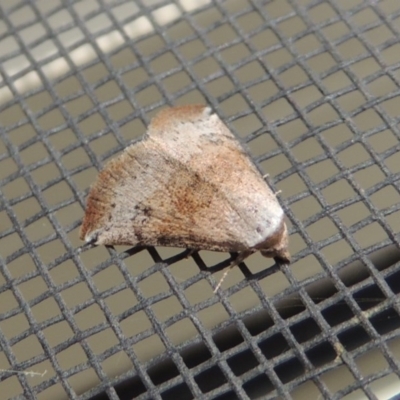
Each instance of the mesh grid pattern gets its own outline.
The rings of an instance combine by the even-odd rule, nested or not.
[[[301,398],[302,391],[312,398],[338,399],[353,395],[375,399],[380,386],[399,381],[399,220],[400,137],[398,104],[400,93],[400,4],[395,1],[286,0],[266,1],[173,1],[72,0],[67,2],[27,1],[1,2],[0,32],[0,391],[10,398],[198,399],[205,398]],[[229,257],[201,252],[186,259],[187,252],[162,249],[108,249],[100,247],[78,254],[78,234],[88,187],[104,162],[142,134],[151,117],[163,106],[198,102],[210,104],[247,147],[260,169],[269,174],[272,188],[282,190],[281,201],[289,222],[293,263],[281,268],[256,255],[233,272],[215,296],[212,292]],[[340,382],[332,382],[339,372],[343,374]],[[369,355],[375,362],[362,362]]]

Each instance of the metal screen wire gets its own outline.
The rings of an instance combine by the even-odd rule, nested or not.
[[[289,399],[386,399],[399,393],[400,312],[397,294],[400,290],[399,212],[400,144],[400,2],[393,0],[274,0],[200,0],[128,0],[36,1],[0,0],[0,399],[211,399],[282,398]],[[98,247],[79,253],[79,230],[88,189],[104,163],[142,135],[151,118],[164,106],[203,103],[211,106],[245,146],[275,192],[280,190],[279,198],[287,217],[293,263],[280,267],[257,253],[232,270],[216,295],[212,291],[231,255],[203,250],[188,257],[185,249],[157,248],[139,249]]]

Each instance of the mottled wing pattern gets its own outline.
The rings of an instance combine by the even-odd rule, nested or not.
[[[81,230],[81,238],[88,242],[115,245],[119,244],[152,246],[161,245],[223,251],[244,251],[263,241],[282,221],[283,213],[276,199],[256,169],[234,137],[216,115],[202,105],[169,109],[160,113],[150,125],[146,139],[128,147],[118,158],[110,161],[100,173],[88,196],[86,213]]]

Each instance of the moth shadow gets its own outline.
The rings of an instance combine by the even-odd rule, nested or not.
[[[155,247],[138,246],[130,248],[122,252],[118,253],[114,246],[105,246],[110,250],[119,258],[123,260],[141,252],[141,251],[146,250],[149,252],[155,263],[161,263],[169,266],[187,258],[192,257],[194,261],[202,273],[205,273],[211,275],[230,267],[235,261],[239,257],[240,253],[230,253],[231,257],[228,258],[211,266],[207,266],[199,254],[198,250],[187,249],[173,256],[163,259],[159,254]],[[246,279],[250,281],[260,280],[266,277],[274,274],[280,271],[281,265],[280,261],[275,261],[275,264],[264,269],[258,272],[254,273],[249,269],[243,259],[243,261],[234,266],[239,268]],[[78,250],[82,251],[95,246],[85,245]]]
[[[230,253],[231,257],[218,263],[211,266],[207,266],[203,261],[197,251],[191,255],[200,269],[203,273],[205,272],[211,274],[218,272],[230,267],[240,255],[239,253]],[[276,261],[274,265],[266,268],[261,271],[254,273],[249,269],[245,263],[245,259],[241,262],[234,266],[238,267],[241,271],[246,279],[251,280],[258,280],[274,274],[280,271],[280,263]]]

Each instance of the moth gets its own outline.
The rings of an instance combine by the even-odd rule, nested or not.
[[[256,251],[281,263],[290,263],[287,228],[284,221],[284,213],[277,199],[239,142],[217,115],[208,107],[201,105],[188,105],[164,109],[152,120],[144,137],[139,141],[129,146],[117,157],[108,162],[100,173],[89,191],[84,219],[80,231],[80,238],[87,243],[98,245],[167,246],[204,250],[240,253],[231,266],[236,265]]]

